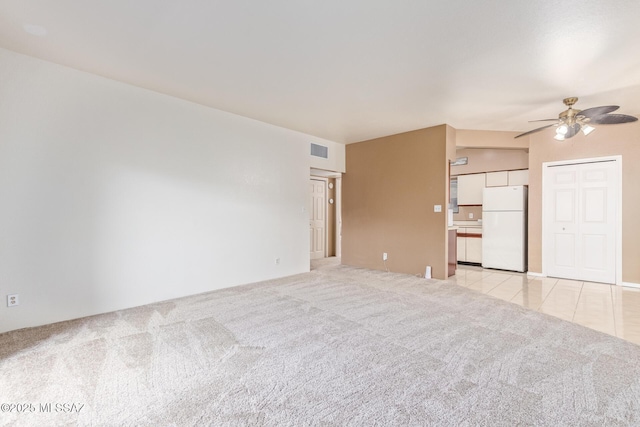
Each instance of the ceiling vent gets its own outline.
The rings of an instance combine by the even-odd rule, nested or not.
[[[320,145],[313,143],[311,143],[311,155],[314,156],[323,158],[328,159],[328,147]]]

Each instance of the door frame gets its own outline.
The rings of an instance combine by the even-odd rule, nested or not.
[[[324,192],[325,196],[324,211],[324,251],[323,258],[327,258],[328,250],[328,190],[328,178],[311,175],[309,179],[311,180],[324,181]]]
[[[341,258],[341,245],[342,211],[342,177],[340,173],[340,176],[335,178],[335,244],[335,255],[337,258]]]
[[[620,155],[591,158],[544,162],[542,164],[542,190],[541,194],[542,224],[542,275],[547,276],[547,254],[550,249],[549,247],[550,243],[547,238],[547,231],[549,220],[549,213],[545,204],[545,191],[549,191],[545,187],[550,167],[554,167],[606,161],[614,161],[615,165],[618,184],[618,193],[615,220],[616,221],[615,228],[616,241],[615,250],[616,259],[615,266],[615,284],[619,286],[623,285],[622,278],[622,174],[622,156]]]

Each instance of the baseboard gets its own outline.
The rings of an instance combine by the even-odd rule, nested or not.
[[[541,273],[534,272],[528,271],[527,274],[527,276],[541,277],[545,277],[547,276]]]
[[[634,288],[639,288],[640,290],[640,283],[626,282],[622,282],[620,286]],[[547,276],[541,273],[528,271],[526,276],[539,277],[547,277]]]
[[[640,284],[639,283],[627,282],[622,282],[622,286],[627,287],[636,288],[640,288]]]

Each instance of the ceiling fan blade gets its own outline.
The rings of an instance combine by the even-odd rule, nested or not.
[[[564,136],[565,139],[568,139],[574,136],[581,130],[581,125],[578,123],[573,124],[575,125],[568,126],[568,130],[566,134]]]
[[[601,114],[590,118],[588,124],[618,124],[625,123],[634,122],[638,120],[636,117],[622,114]]]
[[[533,130],[523,133],[514,137],[514,138],[518,138],[524,136],[537,132],[555,125],[555,122],[554,124],[550,124]]]
[[[620,108],[619,106],[602,106],[598,107],[594,107],[583,110],[578,113],[579,117],[581,115],[585,117],[590,118],[604,114],[612,112]]]
[[[535,122],[552,121],[560,121],[556,118],[554,119],[547,119],[533,120],[528,122]]]

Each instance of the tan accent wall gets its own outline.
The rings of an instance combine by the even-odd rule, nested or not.
[[[453,217],[454,221],[474,221],[482,218],[482,206],[459,206],[459,213],[454,213]],[[473,218],[469,218],[469,213],[473,213]]]
[[[516,139],[514,137],[523,132],[496,131],[472,130],[456,129],[456,143],[458,149],[463,148],[516,148],[525,149],[529,147],[529,142],[526,136]]]
[[[581,134],[562,142],[553,139],[553,130],[545,131],[530,135],[529,172],[529,271],[542,272],[542,166],[543,162],[622,155],[622,277],[624,282],[640,283],[640,193],[638,188],[640,181],[640,122],[620,125],[598,126],[596,130],[587,137]]]
[[[497,171],[527,169],[528,167],[529,155],[525,149],[492,149],[460,149],[455,153],[456,158],[463,157],[468,157],[468,165],[452,166],[451,171],[452,176],[467,174]]]
[[[447,246],[448,160],[455,152],[455,130],[445,125],[429,128],[352,144],[346,146],[346,173],[343,177],[342,212],[342,263],[349,265],[419,275],[424,275],[426,265],[431,265],[433,278],[445,279],[447,270]],[[434,214],[434,205],[442,205],[442,212]],[[382,252],[388,252],[386,267],[382,259]]]

